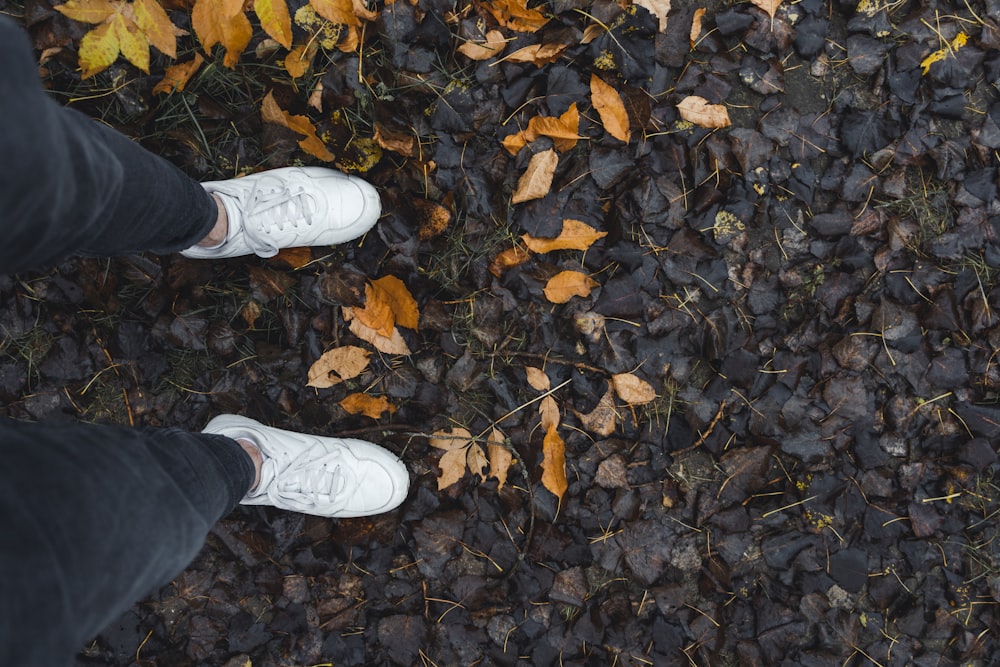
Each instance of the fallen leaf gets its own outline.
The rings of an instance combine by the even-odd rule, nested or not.
[[[559,273],[550,278],[543,290],[545,296],[551,303],[565,303],[577,296],[586,297],[598,283],[582,272],[567,270]]]
[[[699,96],[688,96],[676,105],[682,118],[701,127],[713,129],[729,127],[731,122],[727,108],[723,105],[710,104],[706,99]]]
[[[378,144],[384,149],[393,151],[405,157],[415,157],[416,140],[412,133],[406,133],[394,132],[377,123],[375,125],[374,137]]]
[[[318,43],[314,40],[310,40],[305,44],[295,46],[286,56],[284,60],[284,65],[286,70],[292,78],[300,78],[305,75],[311,65],[313,59],[318,50]]]
[[[267,34],[287,49],[291,49],[292,41],[291,18],[289,14],[288,7],[285,0],[253,0],[253,7],[262,27]]]
[[[470,472],[478,477],[482,482],[486,479],[489,467],[489,462],[480,444],[472,443],[468,449],[467,454],[467,465]]]
[[[590,413],[581,413],[574,411],[584,428],[591,433],[600,437],[606,437],[614,433],[617,423],[617,413],[614,403],[613,389],[610,385],[605,394]]]
[[[69,18],[76,21],[92,24],[98,24],[103,23],[110,18],[118,11],[117,4],[106,0],[68,0],[63,4],[52,7]]]
[[[467,41],[457,48],[458,52],[475,61],[480,61],[485,60],[500,54],[506,46],[506,40],[503,34],[498,30],[491,30],[486,33],[484,41]]]
[[[777,9],[783,0],[751,0],[752,4],[763,10],[773,19]]]
[[[592,74],[590,86],[592,102],[600,117],[603,126],[610,135],[628,144],[630,138],[629,119],[624,103],[616,90],[595,74]]]
[[[671,7],[671,0],[635,0],[635,4],[645,8],[659,20],[659,31],[664,32],[667,26],[668,17]]]
[[[308,372],[308,381],[307,386],[318,388],[327,388],[358,376],[367,368],[370,362],[370,352],[360,347],[348,345],[332,349],[321,355],[311,366]]]
[[[436,431],[429,439],[429,446],[446,451],[438,463],[441,470],[441,474],[438,479],[438,489],[442,490],[454,484],[464,476],[468,461],[466,448],[472,441],[471,433],[466,429],[457,427],[446,431],[442,430]]]
[[[563,223],[562,230],[557,238],[544,238],[534,237],[528,234],[523,235],[522,238],[529,249],[533,252],[542,254],[554,251],[567,249],[578,250],[587,250],[596,241],[606,236],[608,232],[599,232],[594,228],[581,221],[567,218]]]
[[[613,374],[612,381],[615,391],[621,399],[630,405],[641,405],[649,403],[656,399],[657,395],[655,391],[651,385],[645,381],[631,373]]]
[[[283,263],[294,269],[300,269],[312,262],[312,250],[308,247],[297,247],[293,248],[282,248],[274,257],[270,258],[270,262]]]
[[[494,0],[484,6],[501,25],[515,31],[534,33],[549,21],[541,12],[527,7],[527,0]]]
[[[507,269],[523,264],[530,259],[530,253],[520,246],[514,246],[503,251],[497,254],[491,262],[489,268],[490,273],[499,279]]]
[[[391,275],[387,275],[371,282],[371,286],[383,301],[389,304],[396,324],[414,330],[418,330],[419,314],[417,303],[401,279]]]
[[[543,443],[542,476],[541,480],[544,487],[552,493],[561,501],[568,487],[565,462],[565,446],[554,425],[547,430]]]
[[[349,329],[357,337],[371,344],[378,350],[387,354],[410,355],[411,351],[397,328],[393,328],[389,336],[385,336],[358,320],[354,315],[355,309],[345,306],[342,311],[345,321],[349,322]]]
[[[955,52],[965,46],[968,40],[968,36],[963,32],[959,32],[951,42],[940,49],[931,53],[921,61],[922,75],[926,76],[929,73],[931,65],[937,62],[945,60],[950,55],[954,55]]]
[[[396,320],[392,305],[384,291],[369,282],[366,286],[365,304],[363,308],[356,308],[353,313],[361,323],[385,337],[390,337],[395,327]]]
[[[704,16],[706,13],[706,8],[699,8],[694,11],[693,15],[689,41],[692,49],[696,46],[702,31],[702,24]]]
[[[241,309],[241,316],[249,329],[253,329],[262,311],[260,304],[256,301],[251,299]]]
[[[200,53],[195,53],[194,57],[190,60],[167,67],[163,78],[152,90],[153,94],[171,93],[177,91],[183,91],[187,84],[203,63],[204,59]]]
[[[305,137],[298,142],[303,151],[325,161],[332,161],[334,157],[319,138],[315,126],[306,116],[290,114],[279,107],[273,96],[273,92],[268,92],[262,103],[262,117],[265,122],[273,123],[288,128]]]
[[[397,410],[385,396],[373,396],[362,393],[355,393],[347,396],[338,403],[347,412],[354,415],[361,414],[377,420],[381,418],[383,414],[387,412],[391,414]]]
[[[549,191],[553,178],[555,169],[558,163],[558,156],[552,148],[542,152],[536,153],[531,159],[524,173],[519,180],[517,187],[512,197],[512,203],[516,204],[544,197]]]
[[[489,476],[498,479],[498,490],[503,488],[507,480],[509,469],[514,460],[511,451],[503,444],[506,439],[498,429],[494,428],[488,436],[488,440],[487,449],[490,463]]]
[[[541,369],[531,366],[525,367],[528,384],[534,389],[541,392],[548,391],[550,388],[550,381],[546,373]]]
[[[542,399],[539,406],[540,422],[543,429],[547,431],[556,427],[560,422],[560,413],[558,405],[551,395]]]
[[[341,24],[349,26],[360,26],[361,22],[354,10],[354,3],[350,0],[310,0],[309,3],[318,15],[335,24]]]
[[[569,46],[565,44],[537,44],[518,49],[501,59],[505,62],[531,63],[539,67],[557,61]]]
[[[234,68],[240,56],[249,43],[253,33],[252,25],[244,12],[244,0],[196,0],[191,15],[192,25],[204,49],[209,52],[217,44],[221,44],[225,49],[224,66]]]

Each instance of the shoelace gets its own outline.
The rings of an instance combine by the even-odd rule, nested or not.
[[[298,461],[294,461],[284,470],[277,472],[275,478],[268,486],[267,493],[272,502],[281,503],[302,509],[315,507],[317,497],[328,497],[332,503],[347,489],[350,482],[349,477],[342,465],[342,457],[337,452],[318,458],[304,458]]]
[[[312,195],[303,189],[292,190],[282,179],[264,174],[256,181],[243,206],[243,230],[248,244],[253,251],[262,256],[272,256],[277,253],[280,246],[270,234],[271,227],[275,227],[283,231],[286,224],[297,227],[300,220],[310,226],[313,222],[312,214],[316,207]]]

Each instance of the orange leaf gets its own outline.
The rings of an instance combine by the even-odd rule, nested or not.
[[[334,23],[352,26],[360,26],[361,22],[355,14],[352,0],[310,0],[310,4],[318,15]]]
[[[63,4],[52,7],[69,18],[76,21],[92,24],[101,24],[113,16],[118,10],[118,3],[109,2],[109,0],[68,0]]]
[[[630,137],[629,120],[625,106],[618,92],[596,75],[592,73],[591,84],[592,103],[598,112],[605,130],[612,136],[628,144]]]
[[[471,434],[466,428],[456,427],[449,430],[440,430],[433,433],[429,439],[429,445],[434,448],[449,451],[453,451],[459,449],[464,449],[473,439]]]
[[[293,248],[282,248],[275,256],[271,258],[271,262],[279,263],[283,263],[294,269],[300,269],[312,262],[312,250],[308,247],[297,247]]]
[[[500,24],[512,30],[520,32],[535,32],[547,23],[548,19],[538,11],[527,7],[527,0],[495,0],[485,6]]]
[[[135,0],[133,7],[136,23],[143,32],[148,43],[164,54],[172,58],[176,58],[176,37],[187,33],[174,25],[161,5],[155,0]]]
[[[416,141],[415,137],[411,134],[396,132],[376,123],[375,128],[374,137],[377,143],[384,149],[393,151],[406,157],[414,157],[415,153]]]
[[[371,344],[378,350],[387,354],[411,355],[411,351],[397,328],[393,328],[389,336],[382,335],[374,329],[367,326],[355,317],[356,309],[349,307],[343,307],[342,311],[345,320],[349,322],[349,330],[359,338]]]
[[[519,49],[511,53],[502,60],[506,61],[528,63],[532,63],[539,67],[556,61],[569,46],[565,44],[536,44]]]
[[[196,53],[192,60],[176,64],[166,68],[164,77],[153,89],[153,94],[167,93],[178,91],[182,91],[190,79],[203,63],[204,59],[200,53]]]
[[[445,452],[442,456],[438,463],[441,470],[441,474],[438,478],[438,489],[439,491],[449,487],[461,480],[465,473],[467,466],[467,455],[464,448],[460,448],[455,450]]]
[[[234,68],[240,56],[249,43],[253,33],[252,27],[249,20],[243,12],[243,0],[196,0],[192,13],[192,25],[203,47],[208,51],[217,44],[222,44],[226,51],[223,63],[226,67]]]
[[[553,303],[566,303],[575,296],[583,297],[588,296],[593,288],[598,284],[586,274],[576,271],[562,271],[551,278],[543,289],[546,298]]]
[[[621,373],[612,376],[612,383],[616,392],[620,398],[630,405],[642,405],[651,402],[656,399],[657,395],[655,391],[651,385],[645,381],[631,373]]]
[[[568,487],[565,462],[565,445],[558,433],[555,426],[551,426],[546,433],[543,443],[542,480],[543,486],[557,497],[561,501]]]
[[[547,431],[556,427],[560,422],[560,413],[558,405],[553,397],[550,395],[542,399],[539,406],[540,423],[543,429]]]
[[[521,236],[525,243],[531,251],[542,254],[562,249],[587,250],[596,241],[606,236],[608,232],[600,232],[583,222],[572,219],[565,219],[562,229],[558,237],[551,239],[535,237],[528,234]]]
[[[366,287],[365,307],[354,309],[354,314],[360,322],[374,330],[380,335],[387,337],[391,336],[395,326],[395,316],[391,304],[387,299],[383,291],[377,288],[370,282]]]
[[[383,396],[372,396],[362,393],[350,394],[338,403],[347,412],[354,415],[361,414],[377,420],[386,412],[393,414],[396,410],[395,406],[391,404],[387,398]]]
[[[491,30],[486,33],[485,38],[482,42],[469,40],[465,42],[457,48],[458,52],[475,61],[485,60],[500,54],[504,49],[506,45],[506,40],[503,35],[499,30]]]
[[[297,46],[292,49],[285,58],[284,63],[285,68],[292,78],[300,78],[307,72],[318,49],[318,42],[315,40],[311,40],[306,44]]]
[[[519,246],[516,246],[505,250],[496,255],[492,261],[489,268],[490,273],[499,279],[502,276],[503,272],[510,268],[523,264],[530,259],[530,253]]]
[[[689,41],[692,49],[696,46],[702,31],[702,26],[703,18],[706,13],[706,8],[699,8],[694,11],[690,33]]]
[[[687,96],[676,106],[682,118],[703,128],[716,129],[730,126],[731,122],[727,108],[723,105],[710,104],[706,99],[699,96]]]
[[[291,19],[285,0],[253,0],[254,10],[265,32],[277,42],[287,49],[291,49],[292,39]]]
[[[488,437],[489,441],[487,447],[490,463],[489,476],[498,479],[498,489],[502,489],[506,483],[509,469],[514,460],[513,456],[508,448],[504,446],[505,439],[502,433],[498,429],[494,428]]]
[[[308,381],[307,386],[318,388],[326,388],[331,387],[343,381],[357,377],[368,367],[370,360],[370,352],[360,347],[348,345],[332,349],[326,352],[312,364],[308,372]]]
[[[322,160],[331,161],[335,158],[318,137],[316,129],[312,122],[305,116],[299,115],[292,115],[280,108],[274,98],[273,93],[269,92],[262,102],[262,116],[264,121],[284,126],[306,137],[299,141],[299,146],[306,152]]]
[[[763,10],[773,19],[777,9],[783,0],[751,0],[752,4]]]
[[[371,285],[378,294],[377,298],[388,304],[393,314],[395,323],[410,329],[418,330],[419,312],[417,304],[404,283],[398,277],[388,275],[371,282]]]
[[[519,180],[517,188],[512,197],[512,203],[516,204],[543,197],[549,192],[553,178],[555,169],[558,163],[558,157],[554,150],[550,149],[535,154],[531,159],[524,173]]]
[[[529,131],[539,136],[546,136],[552,138],[556,149],[561,152],[565,152],[573,148],[580,138],[579,131],[579,113],[575,101],[567,111],[557,118],[553,117],[536,117],[529,121]],[[534,137],[528,140],[533,141]]]

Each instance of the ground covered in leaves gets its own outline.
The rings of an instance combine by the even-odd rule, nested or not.
[[[78,665],[911,665],[994,664],[1000,599],[998,441],[1000,437],[1000,258],[996,152],[1000,145],[1000,2],[992,0],[676,4],[549,1],[526,7],[513,1],[398,0],[359,11],[356,26],[337,27],[292,1],[292,37],[260,27],[261,0],[248,46],[232,56],[197,39],[189,2],[163,2],[180,35],[171,58],[154,50],[146,73],[122,59],[81,80],[78,45],[91,28],[39,0],[0,6],[30,28],[46,84],[57,98],[112,125],[204,181],[294,163],[333,164],[371,179],[383,194],[385,213],[375,231],[343,247],[213,263],[151,256],[69,261],[53,270],[0,279],[0,399],[8,416],[199,427],[218,412],[239,412],[282,427],[375,439],[400,454],[412,472],[412,493],[400,511],[370,519],[331,521],[257,508],[239,509],[215,528],[201,556],[179,579],[147,598],[82,651]],[[386,324],[357,314],[398,282],[411,298]],[[545,245],[566,228],[574,242]],[[168,65],[179,82],[161,86]]]

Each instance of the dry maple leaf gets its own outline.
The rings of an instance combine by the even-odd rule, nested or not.
[[[326,352],[312,364],[308,372],[308,381],[307,386],[318,388],[327,388],[358,376],[368,367],[370,360],[370,352],[360,347],[348,345],[332,349]]]
[[[196,53],[192,60],[170,66],[166,68],[163,79],[153,88],[152,93],[155,94],[170,93],[176,91],[183,91],[187,84],[203,63],[204,59],[200,53]]]
[[[192,25],[204,49],[209,53],[216,44],[220,44],[225,48],[224,66],[234,68],[240,56],[249,43],[253,33],[253,29],[249,20],[245,14],[243,0],[196,0],[191,15]]]
[[[442,490],[454,484],[464,476],[467,467],[468,459],[466,448],[471,444],[473,439],[471,433],[466,429],[457,427],[447,431],[443,430],[436,431],[429,439],[430,446],[445,451],[438,464],[441,470],[441,474],[438,479],[438,489]]]
[[[512,197],[512,203],[516,204],[543,197],[549,192],[558,160],[556,152],[551,149],[533,155],[524,173],[519,180],[517,187]]]
[[[347,396],[338,403],[344,410],[350,414],[356,415],[361,414],[377,420],[385,413],[393,413],[397,410],[385,396],[373,396],[362,393],[355,393]]]
[[[298,142],[303,151],[325,161],[332,161],[334,157],[319,138],[315,126],[306,116],[290,114],[281,108],[275,100],[271,91],[263,99],[261,110],[263,121],[283,126],[305,137]]]
[[[466,460],[469,471],[480,479],[480,481],[485,481],[488,472],[489,462],[481,446],[476,443],[471,443],[468,449]]]
[[[731,123],[727,108],[723,105],[710,104],[706,99],[699,96],[687,96],[676,106],[682,118],[701,127],[715,129],[729,127]]]
[[[561,501],[568,487],[565,460],[565,446],[554,425],[547,430],[543,443],[542,480],[543,486],[557,497]]]
[[[585,251],[596,241],[607,236],[607,232],[599,232],[594,228],[581,221],[567,218],[563,223],[562,230],[557,238],[540,238],[525,234],[521,238],[532,252],[542,254],[554,251],[568,249]]]
[[[121,0],[70,0],[53,8],[73,20],[97,25],[81,39],[78,55],[83,77],[87,78],[107,68],[121,55],[144,72],[149,73],[149,47],[153,47],[172,58],[176,58],[176,37],[188,33],[177,28],[170,20],[164,9],[154,0],[136,0],[132,3]]]
[[[592,104],[598,112],[603,126],[610,135],[628,144],[630,137],[629,119],[624,103],[616,90],[595,74],[592,74],[590,86],[591,90]]]
[[[656,399],[657,395],[655,391],[651,385],[645,381],[631,373],[621,373],[612,376],[612,383],[616,392],[621,399],[630,405],[641,405],[649,403]]]
[[[576,296],[585,297],[599,284],[586,274],[578,271],[567,270],[561,272],[550,278],[543,290],[545,296],[551,303],[566,303]]]

